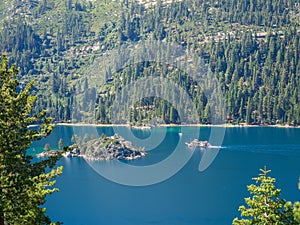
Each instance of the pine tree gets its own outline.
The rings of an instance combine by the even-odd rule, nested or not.
[[[293,210],[295,211],[291,202],[287,202],[283,199],[280,198],[281,190],[276,188],[275,185],[276,179],[271,177],[267,176],[270,171],[265,168],[260,170],[262,173],[256,178],[252,178],[257,184],[252,184],[248,186],[248,190],[251,195],[251,197],[245,199],[247,206],[240,206],[239,210],[241,213],[241,219],[235,218],[233,221],[233,225],[245,225],[256,224],[267,225],[271,224],[284,225],[295,225],[300,223],[295,220]]]
[[[46,209],[42,206],[45,202],[45,197],[58,189],[52,188],[55,183],[54,178],[62,173],[62,168],[53,169],[49,171],[49,168],[53,168],[59,156],[53,157],[37,162],[33,162],[31,156],[28,156],[27,151],[33,141],[49,135],[54,126],[50,124],[51,119],[45,117],[45,111],[40,112],[39,114],[31,115],[31,111],[36,98],[30,94],[33,83],[29,83],[25,88],[18,90],[19,84],[15,77],[19,72],[14,66],[8,67],[8,59],[3,55],[0,64],[0,86],[1,90],[0,95],[0,187],[0,224],[21,224],[25,225],[40,224],[51,224],[50,218],[45,215]],[[41,123],[39,130],[28,129],[28,126],[37,122]]]
[[[62,138],[60,138],[58,143],[58,147],[60,150],[63,149],[64,144]]]
[[[45,143],[44,150],[45,151],[50,151],[51,148],[49,143],[47,143],[46,145]]]

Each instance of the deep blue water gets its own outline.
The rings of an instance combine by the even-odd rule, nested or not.
[[[249,196],[246,186],[252,182],[251,178],[257,176],[260,168],[266,166],[273,171],[270,175],[277,178],[276,186],[282,189],[282,198],[293,201],[300,200],[300,192],[297,188],[300,174],[300,129],[284,128],[250,127],[252,128],[228,128],[218,155],[209,167],[202,172],[197,169],[203,153],[199,150],[195,150],[191,158],[179,172],[163,182],[147,186],[128,186],[115,183],[100,176],[83,158],[64,158],[59,161],[59,165],[64,165],[63,175],[57,179],[57,187],[61,190],[47,198],[47,214],[55,221],[62,221],[66,225],[186,225],[222,225],[231,224],[232,219],[239,215],[238,209],[239,205],[244,204],[244,198]],[[206,127],[199,128],[189,127],[185,128],[181,138],[178,134],[183,128],[156,128],[151,131],[159,138],[165,136],[157,147],[150,151],[148,157],[132,162],[124,162],[131,165],[142,166],[151,165],[162,161],[175,151],[176,145],[179,150],[179,156],[186,157],[192,154],[185,144],[179,143],[179,139],[190,140],[200,131],[200,139],[208,139],[211,129]],[[47,139],[34,143],[32,150],[39,152],[47,142],[56,149],[59,138],[63,138],[65,144],[70,144],[71,137],[74,132],[81,137],[84,133],[95,132],[95,128],[82,127],[58,126]],[[134,133],[137,139],[142,140],[150,136],[149,131],[136,131]],[[111,136],[115,130],[110,127],[96,129],[98,135],[104,133]],[[104,167],[114,172],[114,162],[97,162],[98,166]],[[117,128],[118,132],[125,134],[129,132],[128,128]],[[160,171],[154,171],[153,177],[157,175]],[[172,166],[177,165],[174,161]]]

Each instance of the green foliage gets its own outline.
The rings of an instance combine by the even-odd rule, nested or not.
[[[48,143],[46,144],[45,145],[43,149],[45,150],[43,151],[50,151],[51,148],[49,143]]]
[[[217,77],[224,93],[227,116],[224,122],[231,123],[300,125],[300,113],[299,54],[299,8],[295,1],[267,0],[256,0],[238,1],[234,0],[214,1],[195,0],[173,1],[169,5],[162,1],[155,5],[141,4],[135,1],[70,1],[54,0],[34,1],[24,0],[25,4],[20,4],[15,0],[0,4],[0,9],[12,8],[12,11],[2,10],[4,16],[0,18],[3,25],[0,37],[0,48],[9,54],[11,60],[21,66],[22,80],[34,78],[37,92],[42,95],[34,106],[35,113],[46,107],[49,114],[57,121],[94,122],[94,116],[84,114],[95,105],[95,100],[91,96],[98,94],[100,100],[96,110],[96,120],[100,123],[110,123],[110,109],[115,93],[129,83],[143,77],[160,74],[171,79],[184,88],[194,101],[197,108],[200,123],[211,123],[207,100],[199,87],[195,90],[194,82],[183,78],[187,75],[175,70],[169,70],[167,66],[161,69],[158,65],[146,63],[131,67],[114,74],[112,69],[119,62],[111,62],[104,74],[97,74],[103,82],[109,78],[115,78],[100,89],[94,80],[81,79],[82,74],[95,75],[87,70],[96,57],[104,55],[107,50],[115,49],[122,44],[144,40],[156,40],[177,43],[206,61],[207,65]],[[160,99],[146,99],[135,104],[130,115],[130,122],[134,124],[144,124],[156,117],[168,123],[180,123],[180,119],[173,105]],[[187,58],[185,63],[194,59]],[[124,78],[123,82],[119,82],[119,78]],[[87,121],[81,120],[88,117]]]
[[[293,212],[295,221],[299,224],[300,224],[300,202],[296,202],[295,204],[294,202],[294,207]]]
[[[294,217],[295,221],[299,222],[297,223],[300,224],[300,202],[295,202],[294,205],[293,214],[294,212]],[[300,191],[300,180],[299,178],[298,188]]]
[[[71,143],[74,144],[76,143],[78,138],[77,135],[73,134],[71,138]]]
[[[253,178],[256,184],[252,184],[248,186],[248,190],[252,197],[245,198],[246,206],[240,206],[239,210],[241,213],[241,219],[236,218],[233,220],[233,224],[236,225],[256,224],[265,225],[275,224],[280,225],[295,225],[299,224],[299,215],[297,211],[299,211],[299,203],[295,203],[294,208],[291,202],[288,202],[280,198],[281,190],[275,187],[276,179],[268,176],[269,170],[265,168],[260,170],[262,172],[257,178]]]
[[[60,138],[58,142],[58,147],[60,150],[63,149],[64,145],[62,138]]]
[[[50,224],[51,220],[45,215],[46,209],[42,206],[45,202],[45,197],[58,190],[52,186],[55,184],[54,178],[62,173],[62,167],[49,170],[49,168],[53,168],[59,157],[53,157],[37,162],[32,162],[32,157],[27,155],[26,152],[33,140],[38,140],[50,134],[53,128],[50,118],[45,118],[45,111],[32,115],[30,114],[34,104],[36,97],[30,94],[33,83],[31,82],[25,86],[19,84],[16,78],[18,71],[14,66],[9,67],[7,58],[3,55],[0,65],[0,109],[1,107],[0,116],[0,223],[11,224],[22,224],[26,225],[39,224]],[[40,123],[39,129],[28,129],[28,126],[34,123]]]

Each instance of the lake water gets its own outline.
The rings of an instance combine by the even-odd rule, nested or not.
[[[297,188],[300,174],[300,129],[256,127],[244,128],[230,128],[226,130],[222,147],[212,164],[205,170],[200,173],[198,166],[203,154],[199,149],[192,152],[185,144],[179,143],[180,137],[187,141],[192,139],[199,132],[199,139],[207,139],[211,131],[209,127],[186,127],[183,132],[180,127],[170,128],[154,128],[151,132],[157,134],[157,138],[161,138],[157,145],[145,158],[135,161],[122,163],[141,167],[161,162],[172,154],[175,148],[179,148],[179,156],[191,158],[175,175],[166,180],[159,183],[146,186],[130,186],[118,184],[107,179],[97,173],[97,165],[105,168],[113,173],[116,162],[95,162],[92,167],[83,158],[62,158],[58,164],[64,166],[63,175],[57,179],[57,187],[61,190],[48,197],[46,205],[48,215],[55,221],[62,221],[66,225],[204,225],[224,225],[231,224],[233,218],[240,215],[238,211],[239,205],[244,204],[244,198],[249,196],[246,186],[252,182],[251,178],[257,176],[260,168],[265,166],[272,171],[271,175],[277,178],[276,186],[282,189],[282,198],[293,201],[300,200],[300,192]],[[112,135],[116,131],[125,134],[131,131],[127,128],[98,127],[98,128],[62,126],[58,126],[48,138],[33,144],[30,152],[40,152],[46,143],[50,143],[51,147],[56,148],[59,138],[63,138],[65,144],[70,144],[71,137],[74,132],[79,136],[85,133],[92,133]],[[150,132],[135,130],[135,140],[146,140]],[[159,171],[153,171],[153,177],[160,175]],[[177,165],[174,161],[172,166]],[[126,173],[123,178],[126,180]],[[182,137],[178,133],[183,133]]]

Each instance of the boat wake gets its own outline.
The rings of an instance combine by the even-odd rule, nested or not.
[[[206,151],[207,149],[207,151],[212,150],[210,151],[217,150],[218,150],[226,148],[225,146],[214,146],[212,145],[208,147],[193,147],[195,146],[191,147],[189,147],[187,148],[193,151],[198,149],[202,151]]]
[[[247,152],[256,153],[282,155],[290,155],[299,156],[300,154],[300,149],[299,145],[295,145],[290,144],[286,145],[239,145],[225,146],[221,148],[225,148],[229,151]]]
[[[211,146],[207,148],[212,148],[219,149],[226,148],[223,146],[215,146],[211,145]]]

